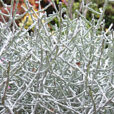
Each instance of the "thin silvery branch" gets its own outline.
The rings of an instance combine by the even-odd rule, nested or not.
[[[92,22],[88,21],[84,15],[77,11],[79,18],[74,18],[70,19],[67,13],[63,19],[62,14],[62,5],[60,2],[59,10],[52,14],[48,18],[44,11],[51,5],[51,3],[46,7],[42,9],[40,5],[38,11],[33,10],[35,9],[26,1],[27,7],[25,12],[28,16],[27,16],[23,23],[21,27],[15,27],[15,23],[13,26],[13,32],[11,27],[6,30],[6,24],[1,22],[0,27],[0,36],[1,40],[0,45],[0,114],[9,113],[13,114],[18,113],[25,113],[23,114],[32,113],[30,114],[38,113],[51,114],[49,113],[58,114],[67,114],[67,113],[71,114],[78,113],[76,114],[89,113],[87,114],[103,113],[105,112],[111,114],[113,111],[114,94],[113,67],[113,56],[112,52],[113,48],[113,43],[112,26],[111,24],[107,31],[104,30],[104,23],[103,19],[97,20],[93,17]],[[50,27],[50,22],[56,17],[58,20],[58,25],[51,25],[53,28]],[[27,28],[24,28],[29,20],[29,18],[34,22]],[[89,4],[85,7],[92,11],[94,10],[89,9]],[[53,0],[52,2],[55,8],[56,5]],[[102,25],[100,31],[97,27]],[[14,22],[16,18],[17,20],[17,15],[15,15]],[[104,45],[108,44],[107,49]],[[42,2],[40,0],[38,3]],[[29,16],[33,16],[30,18]]]

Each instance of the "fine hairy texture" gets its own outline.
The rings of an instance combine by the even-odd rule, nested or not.
[[[0,20],[0,114],[113,114],[114,110],[114,32],[112,28],[113,24],[110,25],[106,30],[104,29],[105,23],[103,19],[104,14],[107,4],[107,0],[106,0],[102,9],[102,12],[96,12],[100,14],[99,19],[95,19],[94,15],[91,21],[87,20],[83,13],[76,11],[75,12],[78,17],[77,19],[74,14],[70,19],[69,13],[65,7],[63,8],[60,2],[57,9],[56,4],[53,0],[43,8],[39,5],[37,10],[27,0],[24,0],[27,6],[23,13],[27,13],[23,20],[22,15],[12,15],[12,13],[7,13],[12,18],[12,26],[9,26],[11,21],[4,17],[7,15],[0,15],[2,19],[6,19],[6,22]],[[55,11],[51,14],[47,16],[46,11],[50,6],[54,7]],[[17,18],[22,19],[20,23],[21,26],[17,26],[15,22]],[[50,22],[55,19],[58,21],[50,27]],[[63,12],[67,12],[66,13],[63,18],[62,16]],[[6,10],[10,11],[7,5]],[[40,4],[42,1],[36,1]],[[88,7],[89,9],[89,4],[86,4]],[[32,29],[31,33],[28,32]]]

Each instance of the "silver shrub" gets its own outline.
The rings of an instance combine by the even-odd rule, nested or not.
[[[114,64],[114,43],[113,30],[111,29],[112,25],[111,24],[107,31],[104,30],[104,22],[102,18],[103,11],[99,20],[92,19],[89,23],[84,16],[77,12],[80,17],[78,18],[69,19],[67,16],[63,19],[60,15],[62,15],[59,12],[55,13],[48,17],[44,14],[42,16],[38,15],[38,20],[33,23],[28,29],[20,28],[16,28],[13,26],[11,30],[6,24],[0,23],[0,114],[52,114],[99,114],[104,113],[109,114],[113,114],[114,108],[114,70],[113,72]],[[59,21],[59,28],[54,24],[54,30],[50,31],[48,24],[54,17],[57,17]],[[34,31],[30,35],[28,31],[34,26]]]

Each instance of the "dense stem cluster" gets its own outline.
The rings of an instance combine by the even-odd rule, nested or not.
[[[0,114],[65,114],[100,114],[102,113],[113,114],[114,108],[114,70],[113,72],[114,64],[114,36],[112,28],[111,30],[112,25],[104,32],[104,21],[101,19],[104,11],[101,14],[101,18],[98,20],[93,19],[89,22],[80,12],[76,11],[78,13],[79,17],[71,20],[67,14],[62,19],[62,12],[64,9],[60,8],[60,11],[54,13],[48,17],[44,12],[42,15],[42,9],[39,8],[37,17],[37,21],[32,18],[33,22],[28,29],[24,29],[27,19],[21,28],[12,25],[11,29],[7,24],[9,23],[0,23]],[[59,26],[53,24],[53,30],[50,30],[49,22],[53,20],[56,17],[58,20]],[[34,26],[34,31],[30,34],[28,31],[33,28]],[[30,9],[35,13],[36,12],[34,9]]]

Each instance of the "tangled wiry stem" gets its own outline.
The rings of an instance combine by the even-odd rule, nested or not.
[[[48,17],[44,14],[42,16],[37,14],[37,19],[33,21],[32,25],[26,30],[23,25],[21,28],[15,29],[15,33],[11,28],[6,29],[6,25],[2,23],[0,25],[0,39],[2,39],[0,43],[0,102],[0,114],[5,114],[9,113],[13,114],[17,113],[21,114],[22,113],[26,114],[28,113],[35,114],[39,113],[44,114],[80,114],[84,113],[91,114],[104,113],[104,112],[112,114],[113,110],[114,96],[113,72],[113,66],[112,62],[113,54],[112,55],[113,47],[113,36],[111,32],[111,25],[109,28],[107,33],[103,29],[99,31],[98,26],[103,24],[101,20],[96,23],[97,20],[93,19],[91,23],[79,12],[80,18],[71,20],[67,15],[63,19],[61,15],[62,9],[60,8],[61,11],[55,13]],[[57,17],[59,20],[59,28],[57,25],[53,25],[53,32],[50,28],[49,23],[53,17]],[[27,32],[34,26],[34,31],[30,32],[32,33]],[[108,38],[108,48],[104,48],[106,43]],[[40,11],[44,9],[40,9],[39,14],[41,13]],[[37,12],[33,9],[32,9],[35,13]]]

